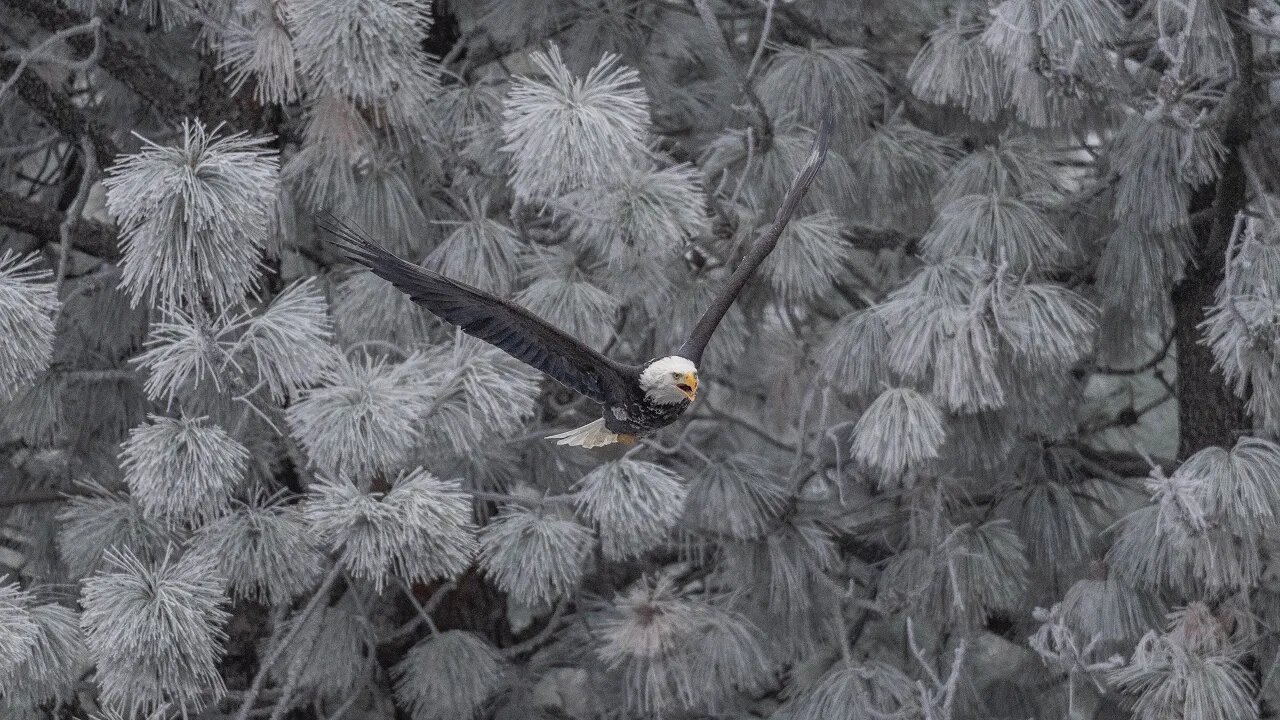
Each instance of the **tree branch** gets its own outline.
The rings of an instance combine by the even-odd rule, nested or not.
[[[121,151],[113,139],[78,109],[65,94],[57,91],[43,80],[28,72],[19,72],[19,63],[5,59],[0,59],[0,74],[14,77],[13,84],[22,100],[45,119],[49,124],[71,142],[78,142],[81,137],[87,136],[90,140],[100,167],[107,167]]]
[[[178,84],[149,59],[133,50],[129,45],[111,36],[110,32],[103,32],[103,51],[98,66],[135,92],[155,108],[167,114],[182,114],[187,112],[190,102]],[[47,31],[56,32],[67,27],[86,23],[89,17],[50,0],[3,0],[4,4],[32,18]],[[83,37],[72,37],[68,42],[77,53],[86,54],[92,50],[92,39]]]
[[[35,241],[18,244],[14,249],[20,253],[32,252],[43,245],[62,241],[60,231],[65,215],[52,208],[4,190],[0,190],[0,224],[30,235]],[[116,234],[112,228],[93,220],[81,219],[70,233],[71,244],[73,248],[109,261],[115,261],[120,255]]]

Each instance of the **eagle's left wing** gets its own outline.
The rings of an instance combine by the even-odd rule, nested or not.
[[[810,154],[779,206],[772,222],[732,273],[724,287],[693,328],[688,338],[678,351],[679,355],[690,360],[696,365],[700,363],[702,355],[716,328],[754,272],[775,247],[782,233],[814,180],[826,157],[833,123],[831,107],[829,103],[824,109],[814,139]]]
[[[331,241],[345,256],[366,267],[441,319],[490,344],[548,375],[562,384],[602,404],[625,396],[626,389],[639,374],[639,369],[613,361],[524,308],[469,285],[403,260],[378,245],[353,226],[324,212],[318,219],[319,225],[333,236]]]

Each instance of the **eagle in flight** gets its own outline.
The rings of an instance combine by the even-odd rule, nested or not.
[[[813,181],[826,156],[832,124],[829,111],[823,114],[808,158],[786,194],[773,219],[676,352],[638,365],[626,364],[607,357],[520,306],[469,285],[405,261],[384,249],[352,225],[326,214],[319,217],[319,225],[331,235],[330,242],[349,259],[364,266],[441,319],[498,348],[603,406],[603,417],[584,426],[549,437],[563,444],[593,448],[615,443],[634,443],[637,438],[675,422],[695,399],[698,387],[698,364],[713,333],[755,270],[776,246],[780,236]]]

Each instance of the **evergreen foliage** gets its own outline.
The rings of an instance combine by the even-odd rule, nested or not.
[[[10,0],[0,18],[0,699],[4,720],[766,719],[777,720],[1262,720],[1280,704],[1280,214],[1276,75],[1280,6],[1272,0],[669,0]],[[679,421],[629,447],[565,448],[544,438],[600,417],[596,405],[432,316],[378,276],[342,263],[315,224],[323,212],[354,222],[396,256],[521,305],[615,360],[637,364],[673,353],[747,255],[804,163],[825,109],[836,121],[829,155],[778,244],[729,310],[700,363],[697,397]]]

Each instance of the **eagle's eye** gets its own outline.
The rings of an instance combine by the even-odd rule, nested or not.
[[[682,377],[682,373],[678,372],[672,372],[671,375],[673,379],[679,379]]]
[[[680,390],[684,392],[692,392],[692,388],[688,385],[683,383],[679,383],[676,387]]]

